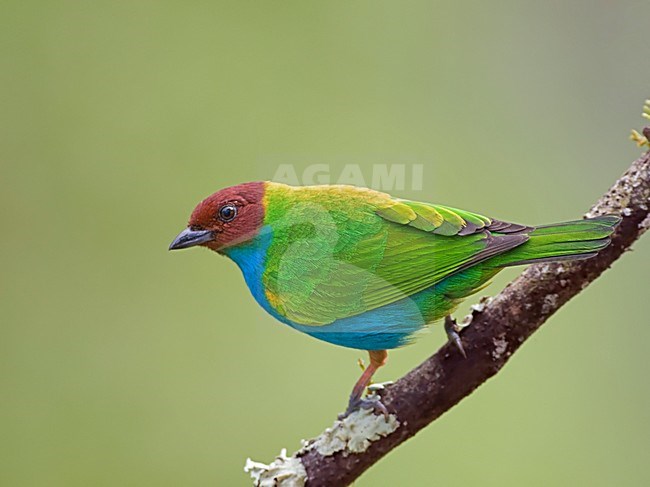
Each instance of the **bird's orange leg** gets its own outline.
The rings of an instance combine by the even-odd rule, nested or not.
[[[352,412],[360,408],[371,408],[387,416],[388,412],[381,402],[373,400],[371,401],[362,399],[363,394],[377,369],[386,364],[388,355],[386,350],[381,350],[377,351],[369,351],[370,362],[355,385],[350,396],[348,407],[345,414],[346,416]]]

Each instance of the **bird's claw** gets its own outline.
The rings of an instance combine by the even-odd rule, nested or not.
[[[337,417],[340,421],[344,419],[354,412],[360,409],[372,409],[375,415],[383,415],[387,421],[389,417],[389,413],[387,409],[380,399],[376,398],[370,399],[365,399],[360,398],[356,399],[351,399],[345,412]]]
[[[448,341],[454,344],[463,356],[465,359],[467,356],[463,346],[461,338],[459,333],[461,328],[458,325],[455,319],[449,315],[445,317],[444,327],[448,337]]]

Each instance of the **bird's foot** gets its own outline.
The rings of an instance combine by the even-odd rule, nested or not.
[[[372,398],[351,398],[345,413],[338,416],[339,421],[344,419],[354,412],[360,409],[372,409],[375,415],[383,415],[387,421],[389,417],[389,412],[385,406],[377,396],[373,396]]]
[[[362,409],[371,409],[376,413],[383,414],[386,419],[388,419],[388,412],[385,406],[381,402],[378,396],[373,393],[369,398],[361,399],[368,387],[376,370],[385,364],[387,359],[387,352],[384,350],[373,350],[369,352],[370,362],[367,368],[360,359],[359,364],[363,371],[361,376],[356,383],[350,395],[347,409],[344,414],[340,415],[338,419],[343,419],[355,411]]]
[[[454,344],[463,356],[465,358],[467,358],[466,352],[465,352],[460,335],[461,327],[457,323],[457,321],[449,315],[445,317],[444,327],[448,337],[448,341]]]

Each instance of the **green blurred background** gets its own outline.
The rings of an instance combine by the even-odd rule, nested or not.
[[[160,486],[250,485],[242,469],[246,457],[268,462],[283,448],[297,449],[300,439],[317,435],[344,407],[363,353],[320,343],[275,322],[254,303],[235,265],[199,249],[171,254],[166,249],[199,199],[226,185],[271,178],[280,162],[294,163],[298,172],[311,163],[329,163],[335,176],[346,163],[360,163],[365,172],[375,163],[406,162],[425,164],[423,191],[398,191],[399,196],[439,202],[533,225],[579,217],[640,152],[627,138],[631,127],[640,127],[642,101],[650,95],[647,1],[501,2],[322,1],[244,2],[186,1],[1,1],[0,6],[0,212],[2,219],[0,298],[0,484],[8,486]],[[356,485],[468,486],[647,485],[650,481],[650,405],[647,298],[650,237],[568,305],[523,347],[499,376],[365,474]],[[395,379],[433,353],[445,338],[439,327],[415,345],[393,353],[378,380]],[[520,270],[504,273],[485,294],[494,294]]]

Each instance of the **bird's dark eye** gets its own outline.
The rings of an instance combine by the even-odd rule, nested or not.
[[[237,215],[237,207],[231,204],[227,204],[220,208],[218,215],[220,220],[224,222],[229,222],[233,220]]]

